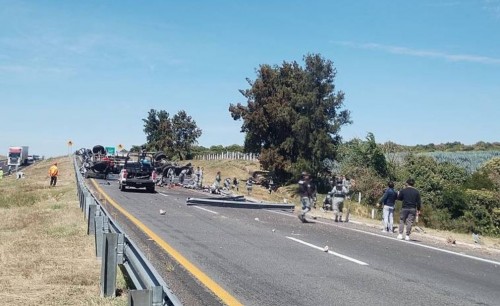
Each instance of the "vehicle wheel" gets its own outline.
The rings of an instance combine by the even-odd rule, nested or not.
[[[126,186],[122,184],[120,184],[120,189],[121,191],[125,191],[126,190]]]
[[[155,187],[153,186],[151,187],[147,187],[146,190],[151,193],[155,193]]]

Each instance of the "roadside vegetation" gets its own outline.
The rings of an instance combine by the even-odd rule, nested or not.
[[[406,179],[411,177],[415,179],[417,188],[421,191],[423,204],[422,221],[425,226],[436,229],[495,236],[500,236],[500,157],[493,157],[483,162],[475,171],[471,172],[465,167],[453,162],[437,158],[431,155],[409,152],[401,159],[394,152],[384,151],[384,146],[376,143],[373,135],[369,134],[365,140],[354,140],[342,145],[339,162],[334,163],[332,168],[339,173],[352,177],[357,181],[353,191],[360,192],[364,195],[364,203],[368,206],[374,207],[382,195],[384,188],[389,180],[395,181],[398,189],[402,188]],[[470,151],[469,158],[478,157],[483,157]]]
[[[86,224],[78,204],[74,172],[68,157],[41,161],[24,170],[25,178],[16,180],[13,175],[5,177],[0,182],[0,261],[0,287],[0,300],[3,305],[126,305],[126,297],[110,298],[101,298],[99,289],[100,263],[94,252],[94,238],[86,235]],[[47,173],[49,166],[57,160],[60,174],[56,187],[50,188]],[[118,288],[125,288],[123,277],[119,277]]]

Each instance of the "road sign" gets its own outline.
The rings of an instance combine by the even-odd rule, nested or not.
[[[105,147],[106,151],[108,155],[115,155],[115,147]]]

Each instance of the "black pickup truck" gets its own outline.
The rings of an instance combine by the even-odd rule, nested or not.
[[[125,191],[127,187],[142,188],[146,188],[147,191],[154,193],[155,191],[155,183],[153,179],[153,167],[150,163],[132,162],[126,161],[121,171],[120,172],[118,181],[120,190]]]

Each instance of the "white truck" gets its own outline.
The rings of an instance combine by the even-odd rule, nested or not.
[[[28,161],[28,151],[29,147],[27,146],[19,146],[15,147],[9,147],[8,157],[8,161],[7,166],[18,167],[24,165],[26,165]]]

